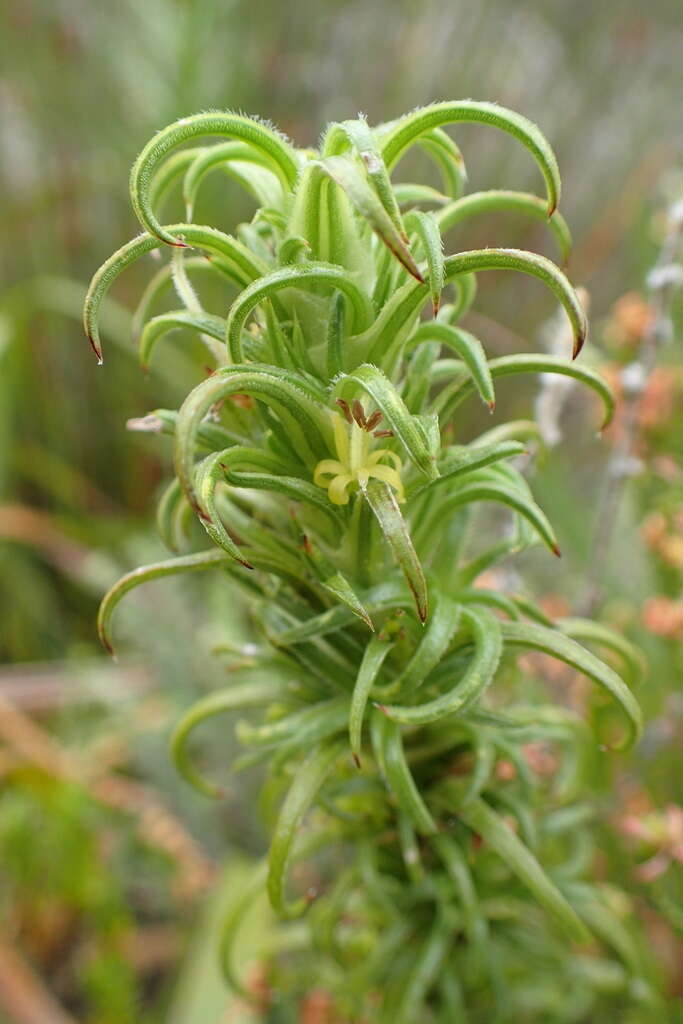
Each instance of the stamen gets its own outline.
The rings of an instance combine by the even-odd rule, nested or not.
[[[353,421],[348,403],[342,398],[337,398],[336,403],[342,411],[343,415],[350,425]]]
[[[366,429],[366,417],[362,406],[359,400],[355,399],[353,402],[352,408],[353,418],[361,429]]]

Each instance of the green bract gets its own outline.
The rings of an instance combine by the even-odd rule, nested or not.
[[[604,899],[601,888],[583,882],[591,833],[571,822],[588,747],[632,743],[641,729],[639,708],[624,680],[581,642],[616,655],[631,683],[639,679],[638,655],[603,628],[571,618],[555,627],[530,600],[497,588],[502,577],[478,578],[512,553],[539,543],[559,555],[557,538],[520,469],[534,423],[501,424],[468,444],[457,443],[460,403],[474,391],[493,412],[499,378],[517,374],[559,372],[588,385],[612,413],[612,395],[599,375],[572,362],[586,338],[585,312],[565,274],[546,256],[504,247],[450,253],[441,237],[469,217],[506,211],[546,219],[565,262],[571,237],[558,211],[560,177],[553,152],[536,125],[492,103],[463,102],[435,104],[374,130],[361,118],[328,127],[319,152],[298,150],[269,125],[241,115],[213,112],[184,119],[158,133],[143,150],[131,173],[132,203],[145,232],[118,250],[94,276],[85,305],[85,331],[101,360],[98,320],[103,297],[120,272],[153,249],[169,256],[144,293],[133,323],[143,365],[163,358],[162,338],[175,331],[208,368],[178,411],[159,410],[136,425],[173,436],[175,475],[160,501],[158,520],[163,539],[176,558],[129,573],[105,596],[100,613],[101,640],[111,650],[112,611],[127,590],[162,575],[218,569],[249,595],[259,639],[259,679],[248,679],[255,662],[234,665],[229,688],[203,698],[178,725],[171,745],[180,772],[202,793],[219,796],[229,766],[200,770],[194,751],[206,718],[251,711],[235,730],[245,752],[233,769],[260,762],[269,765],[272,846],[254,879],[283,918],[305,915],[305,930],[283,931],[272,961],[279,989],[295,998],[314,986],[328,989],[343,1020],[453,1022],[467,1019],[527,1020],[526,1008],[503,994],[506,978],[554,974],[554,991],[581,990],[585,1017],[569,999],[565,1017],[541,984],[535,1020],[597,1019],[602,975],[578,955],[565,955],[565,942],[586,941]],[[485,341],[459,323],[476,298],[476,274],[505,269],[538,278],[565,308],[575,341],[567,358],[531,353],[488,358]],[[500,129],[529,150],[545,180],[545,198],[504,189],[462,196],[465,177],[461,153],[443,127],[465,120]],[[514,657],[521,648],[558,659],[600,687],[600,713],[582,717],[554,704],[522,703]],[[259,204],[253,218],[230,233],[191,221],[203,183],[213,170],[226,171]],[[621,921],[611,920],[610,984],[644,999]],[[437,165],[442,188],[391,180],[415,144]],[[313,904],[287,868],[323,848],[328,854]],[[230,948],[250,901],[240,898],[226,926],[221,956],[235,984]],[[204,266],[226,297],[206,310],[196,290]],[[557,768],[549,776],[534,770],[529,748],[550,748]],[[187,525],[194,514],[215,546],[196,552]],[[183,199],[186,221],[161,222],[174,197]],[[546,809],[560,806],[567,826],[544,827]],[[503,514],[504,527],[483,516],[492,502]],[[158,306],[172,284],[177,295],[170,309]]]

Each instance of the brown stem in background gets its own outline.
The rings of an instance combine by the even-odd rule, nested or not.
[[[20,954],[0,936],[0,1007],[3,1012],[3,1019],[14,1024],[76,1024],[75,1018],[66,1013]]]

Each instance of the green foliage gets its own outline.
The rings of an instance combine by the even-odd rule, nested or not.
[[[189,392],[177,414],[159,409],[147,422],[151,430],[173,434],[175,477],[161,502],[162,533],[178,557],[130,573],[105,596],[100,615],[101,638],[111,647],[111,612],[125,592],[155,576],[214,568],[240,585],[250,603],[260,652],[236,663],[226,692],[210,694],[179,723],[172,744],[178,767],[204,793],[218,792],[194,764],[189,738],[206,718],[239,709],[256,711],[256,720],[239,721],[235,732],[245,751],[233,767],[266,764],[263,805],[273,836],[268,860],[255,879],[282,918],[303,917],[303,927],[283,926],[269,968],[279,1000],[298,999],[316,984],[328,990],[342,1016],[387,1021],[474,1019],[573,1021],[599,1018],[607,1005],[656,1011],[642,959],[607,889],[586,879],[592,845],[581,803],[585,760],[636,741],[642,728],[638,705],[621,677],[573,638],[601,639],[574,621],[555,628],[530,602],[476,583],[484,571],[539,542],[559,555],[555,534],[517,463],[529,427],[500,427],[465,444],[452,444],[460,401],[473,390],[493,409],[496,378],[528,372],[570,375],[597,391],[611,415],[610,391],[598,375],[558,356],[517,355],[488,360],[481,342],[457,323],[474,298],[476,273],[507,269],[538,278],[565,308],[577,356],[587,333],[584,311],[567,277],[545,256],[513,249],[487,248],[444,255],[440,218],[416,209],[426,194],[413,182],[391,184],[390,174],[413,145],[438,152],[448,201],[462,204],[463,159],[442,128],[468,120],[502,129],[530,151],[545,181],[548,217],[566,256],[567,231],[556,210],[560,189],[556,158],[540,131],[523,117],[491,103],[434,104],[374,130],[361,120],[329,126],[318,152],[297,149],[267,124],[239,115],[212,112],[184,119],[158,133],[143,150],[131,173],[132,203],[146,233],[119,249],[94,277],[85,302],[85,330],[100,360],[100,304],[119,273],[152,249],[171,252],[171,276],[183,309],[154,319],[154,294],[145,299],[144,361],[170,328],[205,335],[210,374]],[[161,186],[180,174],[190,215],[207,166],[229,168],[233,161],[259,208],[233,235],[187,222],[163,225],[155,208]],[[587,676],[612,700],[587,722],[560,706],[519,700],[514,654],[519,647],[540,651]],[[224,307],[207,312],[194,289],[196,262],[182,253],[189,245],[205,255],[225,283]],[[479,199],[466,215],[511,208],[538,217],[538,199],[499,190]],[[527,764],[529,746],[553,749],[558,768],[547,777]],[[193,512],[215,546],[203,551],[185,525]],[[206,136],[228,137],[233,142],[176,153],[176,147]],[[509,531],[483,517],[484,501],[512,516]],[[289,874],[311,881],[296,899],[287,896]],[[227,963],[240,920],[232,913],[223,949]],[[637,657],[616,641],[631,668]],[[249,680],[255,662],[262,680]]]

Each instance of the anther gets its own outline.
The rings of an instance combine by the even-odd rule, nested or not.
[[[353,401],[352,410],[353,417],[358,426],[365,430],[366,427],[366,419],[364,411],[360,401],[356,399]]]
[[[336,403],[342,411],[343,415],[350,425],[353,421],[348,403],[342,398],[337,398]]]

